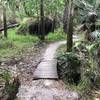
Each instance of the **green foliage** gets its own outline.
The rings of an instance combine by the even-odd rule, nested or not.
[[[4,70],[6,71],[2,72],[1,76],[3,80],[4,78],[5,82],[5,86],[4,93],[3,95],[9,94],[14,92],[16,90],[16,86],[12,83],[10,83],[10,82],[12,78],[10,72],[8,70]]]
[[[37,37],[28,35],[27,36],[19,35],[16,34],[16,30],[9,30],[8,35],[8,39],[1,39],[0,42],[0,58],[7,58],[15,56],[21,52],[22,50],[30,47],[35,43],[39,42],[39,39]]]
[[[84,64],[85,69],[84,67],[84,70],[81,70],[84,72],[81,72],[85,74],[82,75],[82,78],[80,82],[77,87],[78,90],[82,92],[80,93],[86,93],[88,90],[89,92],[92,87],[99,87],[100,85],[100,73],[99,75],[100,71],[98,67],[97,69],[94,65],[94,67],[86,68]],[[93,63],[93,62],[92,61],[92,63]]]
[[[90,55],[89,55],[91,59],[90,58],[91,62],[91,65],[95,67],[92,68],[94,68],[98,67],[99,69],[100,63],[100,53],[99,55],[100,51],[100,38],[95,41],[90,45],[88,45],[88,50]]]
[[[15,56],[18,54],[18,56],[21,51],[22,53],[22,50],[30,47],[35,43],[37,43],[41,40],[38,39],[38,37],[29,35],[20,35],[16,34],[16,29],[12,30],[9,30],[8,33],[8,39],[1,39],[0,42],[0,57],[3,58],[7,58]],[[50,33],[47,37],[47,41],[56,41],[65,40],[66,38],[65,34],[61,32],[58,32],[58,31],[54,33]]]
[[[77,22],[77,23],[81,23],[79,22],[83,23],[81,22],[88,18],[89,11],[90,12],[95,12],[98,16],[100,12],[99,13],[100,9],[100,6],[99,8],[100,2],[99,0],[75,0],[74,3],[75,4],[77,9],[76,10],[76,14],[75,18]]]
[[[25,36],[21,35],[17,35],[16,32],[16,30],[10,30],[9,33],[8,39],[14,41],[12,42],[18,43],[25,44],[30,43],[30,44],[38,42],[39,40],[37,37],[29,35]],[[19,44],[19,45],[20,45],[21,44]]]
[[[77,61],[77,56],[71,52],[67,53],[61,53],[58,58],[58,59],[63,61],[63,60],[76,62],[77,64],[79,63],[75,61]],[[73,63],[73,65],[74,65],[74,64]]]
[[[89,44],[85,41],[76,41],[73,47],[73,50],[72,50],[75,54],[80,55],[78,56],[82,59],[87,59],[89,55],[88,51],[86,47],[86,44]]]
[[[94,42],[90,43],[81,42],[77,43],[79,45],[76,45],[77,50],[74,48],[74,52],[78,54],[79,55],[81,60],[82,70],[81,75],[82,73],[82,77],[81,81],[78,86],[79,90],[81,90],[81,93],[83,90],[83,92],[88,90],[92,87],[91,86],[95,85],[93,86],[98,86],[99,88],[100,84],[100,68],[99,70],[100,64],[100,54],[99,56],[100,48],[100,39],[95,40]],[[78,52],[76,51],[78,50]]]
[[[11,79],[11,75],[9,71],[7,70],[5,70],[1,75],[1,77],[6,81],[4,82],[9,82]]]
[[[13,42],[6,39],[2,39],[4,40],[0,40],[0,49],[12,48],[14,44],[12,43]]]
[[[27,32],[29,32],[28,29],[28,24],[26,23],[22,23],[18,28],[17,34],[26,35],[30,34]]]
[[[8,96],[8,98],[12,98],[14,99],[16,95],[16,94],[18,91],[17,92],[18,88],[17,80],[15,84],[14,81],[12,77],[11,78],[11,74],[10,71],[6,70],[5,70],[1,73],[0,77],[2,77],[2,78],[5,82],[5,86],[3,92],[2,97]],[[13,99],[9,99],[11,100]]]
[[[100,39],[100,32],[97,30],[93,32],[92,31],[91,35],[96,41],[99,37]]]
[[[100,20],[99,18],[96,22],[96,25],[100,25]]]
[[[9,84],[9,83],[11,79],[11,75],[9,71],[7,70],[5,70],[5,71],[1,73],[0,77],[2,77],[2,78],[5,82],[5,87],[3,96],[4,95],[5,95],[12,91],[13,89],[12,84]]]
[[[13,93],[16,93],[17,88],[18,88],[16,84],[10,83],[6,85],[5,88],[5,94],[9,94],[7,95],[14,97],[12,96],[16,94]]]
[[[50,14],[51,11],[54,16],[55,13],[59,15],[63,15],[62,9],[63,11],[64,7],[64,0],[52,0],[52,2],[50,1],[45,1],[44,5],[45,3],[46,13],[46,14]],[[59,8],[60,6],[60,10]],[[47,7],[47,5],[48,5],[48,6]]]
[[[22,23],[17,30],[18,35],[19,34],[26,35],[26,37],[29,33],[28,34],[29,30],[28,27],[30,23],[34,22],[36,20],[31,18],[27,19],[26,17],[25,21],[24,19]],[[58,41],[66,39],[67,36],[65,36],[65,32],[64,34],[61,30],[62,29],[58,30],[53,33],[48,34],[47,39],[50,41]]]
[[[24,35],[29,35],[29,25],[36,20],[32,18],[24,18],[22,22],[21,22],[19,27],[17,28],[17,32],[15,33],[19,34]]]
[[[80,79],[80,66],[81,62],[78,58],[74,53],[61,53],[58,57],[58,72],[61,74],[59,76],[66,82],[64,83],[70,82],[68,83],[75,84],[77,85],[79,83]]]
[[[56,41],[65,40],[67,36],[63,33],[61,32],[62,33],[56,32],[52,33],[50,33],[47,37],[48,40],[51,41]]]
[[[73,52],[69,53],[71,54],[65,53],[64,52],[59,55],[60,58],[58,60],[58,71],[61,79],[64,80],[65,84],[70,86],[70,88],[75,87],[73,88],[80,92],[81,95],[87,95],[84,98],[87,100],[89,100],[86,98],[90,98],[88,96],[88,91],[90,94],[90,90],[92,93],[92,88],[96,88],[100,87],[100,67],[99,69],[100,65],[100,39],[95,40],[94,42],[80,41],[75,42],[75,44],[73,48]],[[72,85],[67,83],[67,82],[71,83],[72,81],[71,77],[73,76],[69,75],[72,73],[73,75],[73,70],[76,74],[77,72],[77,68],[79,74],[77,75],[80,75],[80,82],[79,80],[76,87],[73,83]],[[75,59],[74,54],[77,58],[78,56],[79,63],[77,61],[77,59]],[[75,65],[75,62],[77,62],[76,64],[81,65],[78,67],[76,67],[78,65]],[[70,64],[69,61],[72,61],[70,60],[75,61]],[[72,68],[67,65],[69,64],[73,66]],[[78,79],[78,77],[74,78],[77,79]],[[76,70],[74,69],[75,68],[76,68]],[[91,95],[90,97],[92,98]],[[70,71],[69,69],[70,67]]]
[[[81,91],[81,94],[87,91],[91,88],[91,82],[89,78],[84,78],[84,80],[81,80],[77,87],[78,90]]]

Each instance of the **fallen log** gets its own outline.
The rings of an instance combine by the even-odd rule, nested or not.
[[[18,27],[20,24],[17,23],[17,24],[8,25],[7,28],[8,29]],[[2,27],[1,26],[0,31],[4,31],[4,27]]]

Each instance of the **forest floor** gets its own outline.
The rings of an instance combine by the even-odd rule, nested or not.
[[[34,72],[37,67],[37,66],[41,61],[44,53],[48,45],[53,42],[39,43],[28,48],[23,49],[23,51],[19,54],[14,57],[13,57],[6,59],[0,61],[0,69],[7,69],[11,71],[14,76],[18,76],[20,80],[21,85],[20,85],[19,89],[19,93],[17,94],[18,100],[78,100],[79,96],[77,92],[72,90],[71,88],[66,88],[66,86],[62,80],[52,80],[44,79],[34,80]],[[95,91],[94,93],[91,94],[95,94]],[[97,90],[96,92],[98,92]],[[79,100],[81,100],[80,98]]]
[[[25,48],[21,53],[13,57],[6,59],[0,61],[0,68],[7,69],[11,71],[12,73],[13,71],[15,75],[16,72],[16,76],[17,74],[20,80],[21,84],[25,85],[31,83],[33,79],[33,73],[37,65],[38,65],[42,58],[41,59],[43,52],[44,52],[46,47],[48,43],[44,43],[40,44],[37,44],[29,48]]]
[[[65,99],[70,100],[76,100],[77,97],[78,99],[78,94],[75,92],[69,91],[71,90],[66,90],[66,86],[61,80],[57,81],[59,80],[45,80],[47,79],[34,80],[33,75],[35,70],[37,66],[41,61],[44,53],[49,43],[41,43],[43,44],[39,43],[41,44],[37,44],[29,48],[24,49],[20,55],[17,55],[13,58],[9,58],[5,60],[0,62],[0,68],[6,69],[11,71],[12,72],[14,76],[18,76],[21,84],[19,88],[19,93],[17,94],[18,96],[18,100],[67,100]]]
[[[66,86],[61,80],[49,79],[42,79],[34,80],[33,77],[34,71],[36,67],[32,69],[28,67],[32,72],[31,73],[28,78],[30,79],[26,80],[26,77],[24,81],[22,81],[22,83],[19,89],[19,93],[17,94],[18,98],[18,100],[77,100],[78,98],[78,93],[74,91],[69,90],[67,89],[66,91]],[[34,57],[34,61],[37,60],[38,58],[38,62],[40,58],[40,62],[42,60],[44,53],[45,55],[44,50],[45,50],[47,49],[43,49],[41,48],[39,56],[38,57],[37,55],[35,60],[35,55]],[[55,47],[58,46],[59,42],[58,44],[56,43],[55,43],[52,49],[52,50],[51,54],[50,52],[48,53],[48,57],[52,55],[52,53],[55,54],[52,52],[56,52],[53,50],[56,50]],[[51,44],[53,44],[52,42]],[[49,51],[51,50],[47,50]],[[28,81],[28,85],[27,83]],[[39,62],[38,63],[39,65]]]

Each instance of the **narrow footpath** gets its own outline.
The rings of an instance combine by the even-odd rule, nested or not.
[[[34,73],[35,79],[39,79],[39,78],[43,79],[47,78],[48,79],[57,79],[58,78],[57,69],[57,62],[56,58],[55,54],[56,56],[56,51],[58,47],[66,43],[66,41],[60,41],[62,42],[57,42],[49,45],[45,53],[44,54],[43,60],[41,62],[37,67],[36,71]]]
[[[49,45],[46,50],[44,54],[43,58],[39,65],[37,67],[34,73],[34,75],[33,75],[36,80],[32,80],[34,81],[29,85],[21,85],[19,89],[19,93],[17,95],[18,100],[78,100],[78,93],[74,91],[71,91],[67,89],[66,88],[65,84],[60,80],[58,80],[57,68],[56,51],[60,46],[65,44],[67,42],[65,41],[59,41],[61,42],[56,42]]]

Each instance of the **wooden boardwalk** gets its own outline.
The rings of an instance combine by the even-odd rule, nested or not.
[[[43,59],[39,65],[38,64],[37,68],[34,73],[34,78],[37,79],[57,79],[58,78],[57,69],[57,61],[55,57],[56,57],[56,51],[58,47],[66,43],[66,41],[62,41],[60,42],[56,42],[52,44],[49,45],[44,54]]]

